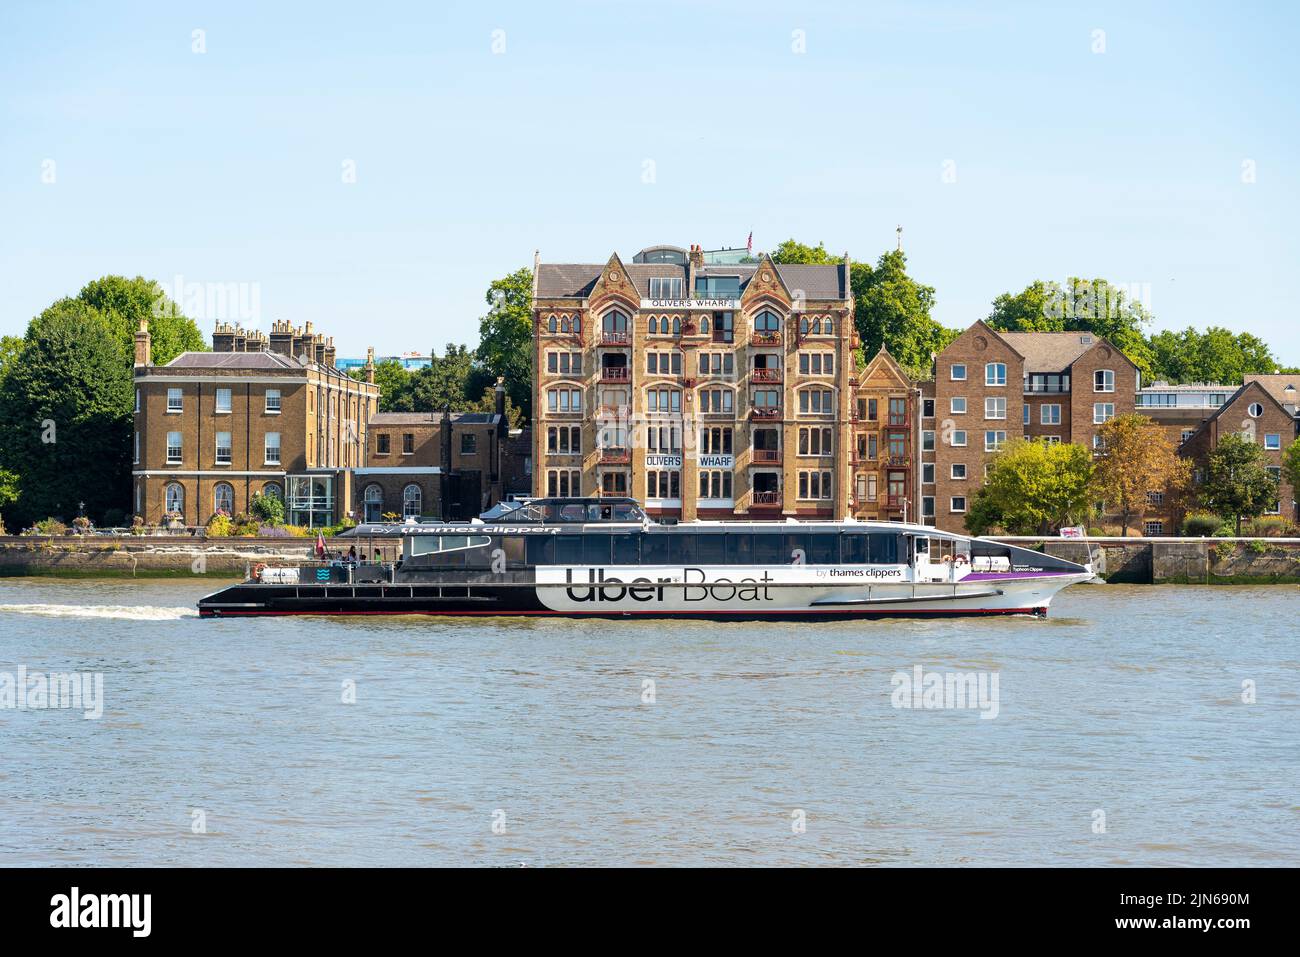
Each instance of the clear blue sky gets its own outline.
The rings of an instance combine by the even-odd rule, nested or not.
[[[892,245],[901,222],[913,275],[937,288],[937,319],[956,328],[986,315],[993,296],[1036,279],[1085,275],[1147,285],[1159,327],[1218,324],[1263,335],[1285,363],[1300,364],[1294,295],[1300,236],[1297,16],[1291,4],[1090,2],[1081,4],[569,2],[564,3],[110,4],[5,3],[0,9],[0,332],[19,333],[34,313],[105,272],[198,282],[257,284],[263,326],[280,317],[333,332],[343,354],[399,352],[474,340],[488,282],[533,261],[598,261],[655,243],[741,245],[751,229],[760,250],[791,236],[870,260]],[[193,30],[205,30],[206,53],[192,53]],[[355,161],[356,183],[343,183],[343,161]],[[1245,160],[1254,161],[1255,183],[1241,181]],[[494,30],[504,31],[504,52],[493,52]],[[801,29],[807,52],[792,50]],[[957,182],[942,181],[949,160]]]

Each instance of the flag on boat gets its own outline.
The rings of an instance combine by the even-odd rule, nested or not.
[[[317,539],[315,547],[316,555],[319,558],[324,558],[326,553],[325,544],[322,533],[318,531]]]

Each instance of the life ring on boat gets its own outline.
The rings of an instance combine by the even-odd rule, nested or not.
[[[264,563],[256,563],[252,569],[252,579],[260,582],[262,573],[266,567]]]
[[[959,554],[953,559],[955,565],[969,565],[969,559],[965,555]]]

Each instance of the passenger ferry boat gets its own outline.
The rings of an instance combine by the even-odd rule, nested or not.
[[[374,539],[401,539],[401,560],[318,563],[253,568],[247,580],[200,599],[200,616],[419,614],[458,616],[529,616],[682,618],[724,620],[818,620],[951,615],[1029,614],[1043,616],[1059,590],[1093,577],[1091,567],[1054,558],[1032,550],[915,525],[877,522],[701,522],[656,525],[631,498],[545,498],[524,503],[489,522],[368,524],[349,531],[364,555],[374,555]]]

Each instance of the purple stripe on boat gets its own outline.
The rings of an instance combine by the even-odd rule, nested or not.
[[[1072,575],[1077,575],[1083,571],[1081,568],[1079,572],[1071,571],[1030,571],[1016,572],[1012,571],[997,573],[970,573],[959,580],[966,582],[973,581],[993,581],[1013,579],[1047,577],[1056,577]]]

